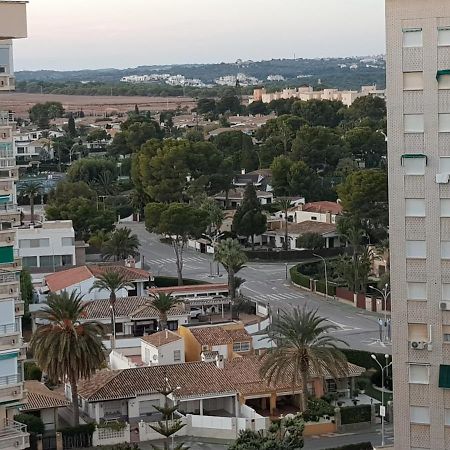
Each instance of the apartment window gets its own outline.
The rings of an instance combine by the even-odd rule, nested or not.
[[[445,301],[450,301],[450,283],[442,283],[442,300]]]
[[[422,282],[408,282],[407,285],[407,298],[410,300],[426,300],[427,298],[427,287],[426,283]]]
[[[0,73],[6,73],[6,67],[4,66],[0,66]]]
[[[450,88],[450,74],[440,74],[438,77],[438,88],[441,90],[449,90]]]
[[[441,173],[450,174],[450,157],[440,157],[439,160],[439,173]]]
[[[411,406],[410,409],[410,419],[411,423],[424,424],[429,424],[430,422],[430,408],[428,407]]]
[[[239,342],[233,344],[233,351],[236,352],[246,352],[250,351],[250,343],[248,342],[243,342],[239,343]]]
[[[450,241],[441,241],[441,259],[450,259]]]
[[[450,343],[450,326],[448,325],[443,325],[442,328],[443,342],[446,343]]]
[[[450,217],[450,199],[440,199],[440,213],[441,217]]]
[[[174,362],[181,362],[181,351],[179,350],[175,350],[174,353]]]
[[[427,324],[419,323],[409,323],[408,326],[408,335],[409,341],[418,341],[427,342],[429,339],[429,332]]]
[[[48,238],[44,238],[42,239],[25,239],[19,240],[19,248],[37,248],[48,247],[50,246],[50,242]]]
[[[72,237],[64,237],[61,239],[62,245],[63,246],[73,246],[74,244],[74,238]]]
[[[450,114],[439,114],[439,132],[450,132]]]
[[[438,30],[438,46],[450,46],[450,28],[441,28],[439,29]]]
[[[73,265],[73,256],[71,255],[61,255],[61,265],[64,266]]]
[[[444,409],[444,422],[445,426],[450,426],[450,409],[446,409],[448,408]]]
[[[209,350],[209,346],[207,345],[202,345],[202,352],[205,352]]]
[[[424,175],[426,166],[426,157],[419,155],[421,157],[406,157],[402,158],[402,163],[405,169],[405,175]]]
[[[425,217],[425,200],[423,199],[406,199],[405,201],[406,215],[408,217]]]
[[[412,47],[422,47],[423,43],[422,36],[422,29],[404,29],[403,32],[403,47],[407,48]]]
[[[55,267],[57,266],[55,258],[53,255],[49,255],[51,256],[40,256],[40,267],[50,268]]]
[[[406,257],[409,258],[416,258],[421,259],[426,258],[426,241],[406,241]]]
[[[24,267],[30,268],[34,267],[38,267],[37,260],[37,256],[31,256],[27,257],[23,257],[22,259],[22,263]]]
[[[406,92],[407,91],[423,90],[423,72],[405,72],[403,75],[403,88]]]
[[[404,117],[404,128],[405,133],[423,133],[424,131],[424,115],[422,114],[405,114]]]
[[[409,383],[414,384],[429,384],[429,367],[428,365],[424,365],[410,364],[409,369]]]

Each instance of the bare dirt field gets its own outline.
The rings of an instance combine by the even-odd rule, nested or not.
[[[86,115],[103,116],[106,112],[111,113],[117,112],[122,113],[133,110],[136,103],[141,110],[161,111],[187,107],[189,110],[195,106],[194,99],[187,97],[144,97],[122,96],[81,96],[42,94],[12,93],[0,93],[0,110],[11,110],[15,112],[16,116],[24,117],[28,114],[28,110],[35,104],[50,101],[54,101],[61,102],[66,111],[76,111],[83,110]]]

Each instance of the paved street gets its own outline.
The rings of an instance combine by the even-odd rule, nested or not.
[[[248,263],[246,268],[238,274],[246,280],[241,289],[242,293],[251,298],[261,300],[269,303],[274,313],[279,309],[288,309],[306,304],[311,308],[318,308],[321,315],[325,317],[339,329],[334,334],[348,343],[351,348],[383,353],[391,353],[391,346],[378,342],[378,327],[376,315],[333,300],[326,300],[322,297],[294,287],[286,280],[286,265],[282,263]],[[131,228],[139,237],[141,244],[141,253],[144,257],[146,266],[150,268],[154,275],[165,275],[176,276],[175,258],[171,246],[160,242],[160,237],[145,230],[144,223],[123,225]],[[184,255],[184,262],[183,277],[198,279],[208,282],[226,282],[226,272],[220,266],[220,276],[217,276],[217,264],[210,255],[205,255],[187,248]],[[291,263],[288,268],[293,267]]]

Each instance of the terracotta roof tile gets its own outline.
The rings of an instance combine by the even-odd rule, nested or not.
[[[227,333],[231,338],[233,342],[241,342],[252,341],[252,338],[249,333],[244,329],[246,328],[242,328],[238,329],[226,330]]]
[[[160,347],[165,345],[182,339],[182,337],[175,333],[166,329],[165,331],[162,331],[140,338],[147,343],[155,347]]]
[[[342,214],[343,209],[342,205],[336,202],[324,201],[319,201],[317,202],[313,202],[305,204],[302,208],[303,211],[313,212],[320,213],[329,213],[339,215],[337,214]]]
[[[25,381],[24,386],[28,392],[27,401],[20,409],[22,411],[30,411],[62,407],[72,404],[64,396],[49,389],[42,383],[38,381]]]
[[[201,327],[189,328],[192,334],[200,345],[224,345],[233,343],[231,336],[224,329],[219,326],[203,326]]]
[[[150,275],[148,271],[137,268],[129,267],[118,265],[87,265],[88,268],[95,277],[97,277],[102,274],[109,271],[113,271],[118,272],[125,277],[126,281],[148,281]]]
[[[124,398],[133,398],[140,394],[157,392],[163,388],[166,376],[171,386],[178,386],[182,387],[177,392],[177,397],[182,398],[197,397],[215,394],[236,393],[235,388],[228,378],[225,372],[212,363],[195,362],[163,366],[155,366],[113,371],[102,371],[92,376],[90,380],[84,380],[79,383],[79,395],[90,401],[99,401]]]
[[[152,305],[152,299],[148,297],[123,297],[117,298],[115,306],[116,316],[118,318],[122,317],[127,318],[160,318],[160,312]],[[96,320],[110,318],[110,306],[109,299],[99,299],[92,301],[86,302],[85,313],[85,320]],[[182,304],[173,308],[168,312],[168,316],[173,316],[186,315],[187,313],[183,304]]]

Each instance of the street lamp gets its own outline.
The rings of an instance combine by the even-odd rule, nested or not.
[[[381,401],[382,405],[380,409],[381,422],[382,430],[381,429],[382,435],[382,439],[381,446],[385,445],[384,419],[385,415],[384,396],[384,391],[385,387],[384,382],[384,371],[389,368],[392,364],[392,360],[389,364],[387,362],[389,358],[389,355],[387,354],[384,355],[386,360],[386,365],[384,366],[380,363],[374,354],[371,354],[371,358],[378,364],[381,370],[382,378],[382,399]]]
[[[174,438],[175,433],[173,434],[172,434],[171,438],[172,450],[174,450],[175,446],[174,445]],[[173,426],[174,416],[174,412],[172,412],[172,416],[171,419],[172,423],[171,426]],[[173,390],[176,391],[181,390],[181,388],[182,387],[178,386]],[[174,406],[175,404],[175,398],[174,400]]]
[[[387,300],[391,294],[388,283],[386,283],[383,288],[383,290],[381,290],[373,286],[370,286],[370,288],[376,291],[381,294],[383,299],[384,319],[384,323],[386,326],[387,322]],[[386,341],[386,337],[385,335],[385,339]]]
[[[386,133],[382,130],[378,129],[380,130],[377,130],[375,131],[383,135],[385,139],[385,142],[388,142],[388,137]]]
[[[327,268],[327,264],[325,258],[317,254],[313,254],[313,256],[314,256],[321,259],[322,260],[324,264],[325,276],[325,299],[328,300],[328,285]]]

